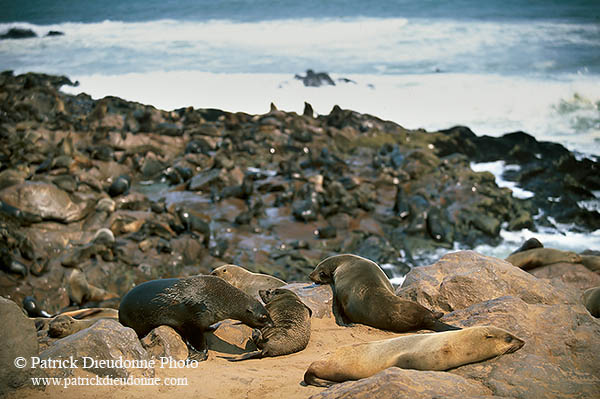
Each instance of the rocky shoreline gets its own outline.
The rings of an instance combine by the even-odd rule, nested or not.
[[[468,128],[458,127],[442,132],[409,131],[394,123],[336,107],[327,115],[314,116],[308,103],[303,115],[275,109],[264,115],[225,112],[220,110],[184,108],[169,112],[111,97],[95,100],[84,94],[72,96],[59,91],[60,86],[72,83],[68,78],[38,74],[13,75],[10,71],[0,74],[1,119],[0,124],[0,233],[6,242],[1,255],[0,294],[21,303],[26,296],[34,296],[42,309],[52,314],[70,307],[114,304],[133,285],[154,278],[208,273],[220,264],[233,263],[289,281],[307,281],[307,274],[318,261],[335,253],[355,253],[387,266],[391,277],[402,275],[419,263],[418,254],[459,245],[470,248],[482,243],[499,244],[499,229],[517,230],[556,223],[573,223],[584,232],[600,229],[600,214],[577,204],[595,198],[592,191],[600,189],[599,162],[589,159],[578,159],[561,145],[537,141],[521,131],[498,138],[476,137]],[[511,178],[537,195],[531,199],[515,199],[508,188],[498,188],[491,173],[473,173],[469,163],[501,160],[520,166]]]
[[[66,77],[5,72],[0,75],[0,295],[24,307],[32,318],[87,307],[117,308],[121,297],[135,285],[151,279],[206,274],[221,264],[232,263],[291,282],[308,282],[308,275],[319,261],[333,254],[352,253],[374,260],[392,277],[403,276],[414,266],[422,266],[420,254],[442,249],[500,243],[500,229],[517,230],[568,222],[584,233],[600,229],[600,213],[580,205],[595,198],[593,191],[600,190],[599,160],[577,157],[559,144],[539,142],[522,131],[496,138],[475,136],[466,126],[438,132],[413,131],[376,117],[334,107],[330,114],[316,116],[308,103],[302,115],[278,110],[273,104],[269,113],[260,115],[188,108],[168,112],[110,96],[96,101],[84,94],[74,96],[60,92],[60,86],[73,83]],[[573,344],[569,348],[580,354],[588,351],[579,336],[598,336],[598,323],[579,308],[579,290],[598,285],[598,274],[584,269],[546,270],[539,276],[559,285],[576,281],[578,286],[568,293],[521,294],[506,292],[506,275],[479,282],[447,272],[456,289],[469,297],[454,303],[443,286],[426,286],[437,277],[424,275],[426,268],[413,268],[399,294],[442,312],[454,312],[444,320],[472,326],[481,312],[526,314],[531,318],[516,331],[533,341],[535,330],[548,328],[534,323],[532,314],[577,306],[568,323],[586,322],[583,334],[570,327]],[[505,176],[536,195],[529,199],[514,198],[510,189],[498,187],[492,174],[473,172],[469,163],[499,161],[516,166]],[[533,374],[529,377],[551,382],[573,368],[587,374],[595,362],[582,354],[581,364],[545,362],[549,377]],[[464,366],[458,374],[473,381],[494,381],[495,367]],[[116,327],[105,323],[94,328],[111,336],[106,354],[129,338]],[[501,390],[502,380],[496,388],[491,382],[472,391],[484,396],[492,392],[525,398],[527,391]],[[578,371],[568,378],[581,378],[585,394],[597,392],[598,380],[585,379]],[[43,325],[38,336],[41,351],[54,342]],[[483,262],[465,254],[464,261],[480,269]],[[539,348],[528,354],[532,365],[543,355]],[[490,293],[521,298],[497,302]],[[557,393],[573,392],[575,384],[565,384]],[[317,303],[330,304],[330,299],[317,295]],[[145,353],[136,338],[136,354]],[[503,328],[511,324],[499,316]],[[469,306],[481,307],[464,313]],[[498,279],[498,287],[487,286]]]

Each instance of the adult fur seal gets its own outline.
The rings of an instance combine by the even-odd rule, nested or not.
[[[329,386],[335,383],[369,377],[389,367],[398,367],[408,369],[440,371],[451,369],[462,365],[481,361],[518,350],[524,345],[523,341],[503,329],[492,327],[472,327],[457,331],[423,334],[417,334],[389,339],[346,346],[342,347],[311,364],[304,375],[305,384],[320,386]]]
[[[506,258],[506,261],[524,270],[527,270],[556,263],[582,263],[582,259],[580,255],[570,251],[566,251],[550,248],[534,248],[512,254]]]
[[[329,283],[333,284],[334,298],[345,316],[352,322],[364,324],[378,328],[398,332],[402,332],[424,328],[436,331],[459,330],[460,328],[443,323],[438,320],[443,314],[435,313],[415,302],[403,299],[395,295],[392,285],[386,275],[376,263],[356,255],[345,254],[330,257],[320,262],[310,275],[310,279],[317,283],[325,284]]]
[[[511,255],[528,250],[538,248],[543,248],[543,244],[537,239],[532,237],[527,240],[517,249],[510,254]]]
[[[253,297],[258,298],[260,290],[266,290],[280,287],[286,285],[286,282],[269,275],[251,272],[240,266],[230,264],[226,264],[217,268],[211,272],[211,275],[219,277]]]
[[[277,288],[266,290],[260,290],[260,295],[273,321],[274,326],[267,326],[253,332],[253,339],[259,349],[228,360],[237,361],[252,358],[285,355],[301,351],[307,346],[310,338],[311,328],[310,320],[312,312],[300,299],[294,292],[286,289]]]
[[[258,301],[218,277],[201,275],[192,277],[163,279],[149,281],[135,287],[124,296],[119,306],[119,321],[125,326],[133,328],[141,339],[153,329],[161,325],[168,325],[174,329],[197,351],[202,353],[202,358],[206,360],[207,354],[206,340],[204,333],[212,324],[225,319],[236,319],[251,327],[259,328],[273,323],[264,306]]]
[[[583,294],[583,302],[585,306],[592,316],[599,318],[600,316],[600,287],[596,287],[585,290]]]

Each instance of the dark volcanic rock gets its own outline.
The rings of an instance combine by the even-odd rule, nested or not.
[[[323,72],[316,73],[312,70],[308,69],[305,76],[295,75],[296,79],[302,80],[304,86],[311,87],[318,87],[324,85],[330,85],[334,86],[336,84],[327,73]]]
[[[561,223],[573,223],[591,230],[600,229],[600,213],[596,210],[589,210],[579,204],[596,199],[591,191],[600,189],[600,162],[587,158],[579,160],[560,144],[548,142],[540,142],[530,135],[523,132],[510,133],[501,137],[477,136],[466,127],[456,127],[442,132],[433,141],[439,157],[461,152],[474,162],[489,162],[502,160],[511,165],[519,165],[516,169],[506,172],[503,178],[517,182],[519,186],[536,194],[531,200],[535,208],[543,209],[545,217],[551,216]],[[514,220],[511,228],[516,229],[532,226],[528,220]],[[548,198],[558,198],[550,202]]]
[[[18,28],[10,28],[7,32],[1,35],[0,34],[0,39],[21,39],[37,37],[37,34],[30,29]]]

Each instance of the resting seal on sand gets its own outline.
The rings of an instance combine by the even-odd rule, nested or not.
[[[438,320],[443,314],[435,313],[415,302],[403,299],[395,295],[392,285],[386,275],[376,263],[356,255],[345,254],[330,257],[320,262],[310,276],[311,281],[323,284],[332,283],[334,296],[344,315],[352,322],[364,324],[378,328],[398,332],[402,332],[424,328],[436,331],[458,330],[459,328],[443,323]]]
[[[235,358],[228,358],[228,360],[235,361],[258,357],[277,356],[289,354],[301,351],[308,345],[311,331],[311,319],[312,312],[300,299],[294,292],[286,289],[276,288],[277,289],[261,290],[260,294],[273,321],[274,325],[261,328],[253,333],[253,338],[259,350],[244,354]]]
[[[211,272],[211,275],[219,277],[253,297],[258,298],[260,290],[266,290],[281,287],[287,283],[275,277],[269,275],[251,272],[239,266],[230,264],[226,264],[217,268]]]
[[[389,367],[398,367],[408,369],[441,371],[467,364],[481,361],[518,350],[523,346],[524,342],[506,331],[495,327],[472,327],[457,331],[410,335],[384,340],[345,346],[327,355],[322,359],[312,363],[304,375],[305,384],[320,386],[329,386],[335,383],[369,377]]]
[[[201,352],[205,360],[207,356],[206,339],[204,333],[212,324],[225,319],[237,319],[250,327],[259,328],[273,323],[266,309],[260,302],[218,277],[201,275],[192,277],[163,279],[149,281],[135,287],[124,296],[119,307],[119,321],[125,326],[133,328],[141,339],[153,329],[161,325],[168,325],[174,329],[197,351]]]

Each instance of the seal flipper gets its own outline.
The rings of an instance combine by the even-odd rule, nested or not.
[[[440,332],[446,331],[461,330],[462,328],[450,325],[442,322],[436,319],[430,319],[432,320],[427,320],[424,325],[424,327],[433,331]]]
[[[239,361],[248,359],[253,358],[259,358],[263,357],[263,353],[262,350],[256,350],[254,351],[242,354],[240,356],[234,357],[228,357],[222,356],[220,357],[226,359],[229,361]]]
[[[202,361],[207,360],[208,356],[208,349],[207,345],[206,338],[203,332],[196,332],[195,336],[192,334],[184,335],[188,343],[191,347],[195,353],[193,356],[194,360]]]
[[[309,370],[305,373],[304,377],[304,381],[307,385],[311,385],[319,387],[330,387],[336,384],[337,384],[337,382],[324,379],[317,377]]]

